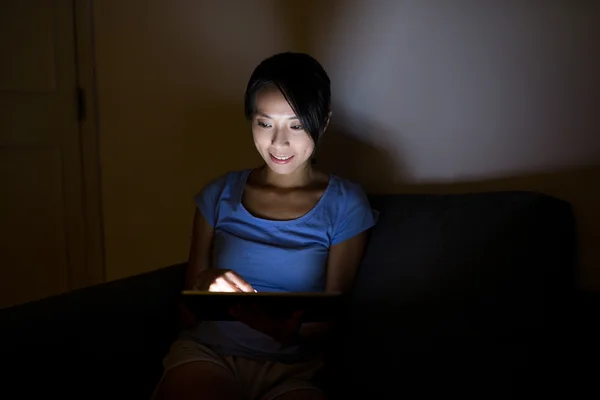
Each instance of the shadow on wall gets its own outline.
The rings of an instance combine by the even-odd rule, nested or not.
[[[326,172],[335,174],[354,181],[360,183],[368,193],[387,193],[394,182],[404,181],[404,168],[401,157],[393,156],[399,152],[387,152],[381,143],[386,143],[382,139],[386,138],[386,129],[367,119],[352,117],[344,112],[334,111],[331,124],[318,145],[316,157],[318,168]],[[363,138],[369,133],[376,133],[379,138],[373,143],[369,143]]]

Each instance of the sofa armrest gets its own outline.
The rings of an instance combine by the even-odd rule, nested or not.
[[[5,365],[10,365],[10,375],[3,377],[16,385],[22,380],[27,381],[32,371],[43,371],[42,377],[47,381],[46,391],[51,386],[64,395],[66,388],[87,387],[86,394],[92,387],[106,394],[114,395],[117,386],[121,394],[130,390],[138,397],[141,391],[149,396],[152,384],[156,382],[162,370],[161,360],[177,332],[177,308],[180,290],[184,283],[185,263],[143,274],[78,290],[68,293],[13,307],[0,312],[0,351]],[[19,385],[21,395],[24,389],[33,390],[40,389],[26,384]],[[66,383],[65,376],[72,382]]]

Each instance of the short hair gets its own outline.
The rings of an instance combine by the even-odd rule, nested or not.
[[[274,85],[279,89],[298,117],[305,130],[316,144],[327,126],[329,116],[331,97],[330,80],[326,72],[319,62],[309,55],[302,53],[285,52],[274,55],[261,62],[253,72],[248,83],[245,95],[245,114],[247,119],[252,119],[255,111],[255,99],[258,92],[270,85]]]

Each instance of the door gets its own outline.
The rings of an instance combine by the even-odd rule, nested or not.
[[[90,236],[86,229],[86,210],[84,199],[83,148],[80,136],[79,96],[73,0],[1,0],[0,6],[0,190],[0,308],[65,292],[94,282],[89,277],[90,262],[85,251]]]

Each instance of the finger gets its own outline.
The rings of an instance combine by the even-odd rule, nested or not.
[[[219,286],[223,292],[239,292],[240,290],[236,285],[232,283],[224,277],[219,277],[218,280]]]
[[[229,271],[224,276],[224,278],[228,280],[231,284],[235,285],[240,291],[245,292],[256,292],[252,286],[241,277],[237,274],[235,272]]]
[[[213,282],[208,289],[209,292],[222,292],[224,291],[221,287],[218,282]]]
[[[209,288],[209,291],[216,292],[236,292],[241,291],[235,285],[229,282],[225,279],[222,277],[218,277]]]
[[[254,288],[242,278],[240,276],[233,272],[229,271],[224,276],[227,280],[236,286],[243,292],[255,292]]]
[[[304,314],[304,310],[297,310],[292,313],[287,320],[287,323],[289,327],[296,327],[302,324],[302,319]]]
[[[239,307],[235,306],[230,306],[228,310],[230,315],[235,319],[240,320],[241,314]]]

